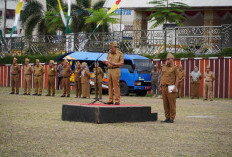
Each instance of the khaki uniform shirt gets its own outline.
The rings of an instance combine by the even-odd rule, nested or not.
[[[98,79],[98,82],[102,82],[104,75],[103,71],[101,67],[98,67],[97,70],[97,75],[99,76],[96,77],[96,68],[93,69],[94,73],[94,82],[96,82],[96,78]]]
[[[160,73],[157,69],[156,71],[154,70],[151,71],[152,81],[160,81],[161,74]]]
[[[215,76],[213,72],[211,71],[208,72],[210,73],[205,72],[204,79],[205,77],[205,81],[210,82],[212,82],[215,78]]]
[[[24,75],[32,75],[33,71],[32,67],[30,66],[32,65],[27,64],[29,65],[24,65]]]
[[[174,64],[169,66],[167,65],[162,65],[161,70],[161,84],[164,85],[175,85],[176,81],[176,77],[178,77],[177,67]]]
[[[185,77],[185,75],[184,70],[178,70],[178,76],[179,80],[180,80]],[[182,79],[182,81],[183,81],[183,80]]]
[[[49,66],[48,71],[48,76],[56,76],[57,72],[57,69],[54,65],[51,69]]]
[[[63,66],[63,70],[62,75],[64,77],[70,77],[71,69],[69,65],[65,66],[67,65]]]
[[[35,65],[34,68],[34,76],[40,76],[44,74],[44,67],[41,65],[37,65],[39,66]]]
[[[75,69],[75,81],[79,81],[77,80],[80,79],[81,75],[81,67],[80,66],[76,66]]]
[[[12,64],[11,67],[11,74],[14,75],[18,75],[19,74],[21,70],[20,71],[20,66],[17,64]]]
[[[81,83],[89,83],[90,75],[90,74],[89,70],[85,70],[85,73],[83,77],[81,74]]]
[[[107,60],[114,63],[119,63],[124,64],[124,60],[123,53],[121,51],[117,50],[116,49],[116,53],[111,53],[111,51],[108,52]],[[108,64],[108,67],[117,67],[119,66],[114,66],[110,64]]]

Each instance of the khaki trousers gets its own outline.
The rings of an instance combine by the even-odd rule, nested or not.
[[[15,92],[15,88],[16,89],[16,93],[19,93],[19,75],[11,75],[11,91],[14,92]]]
[[[77,79],[79,80],[75,81],[76,95],[76,97],[81,97],[81,89],[82,91],[81,86],[81,79]]]
[[[192,83],[191,84],[191,96],[194,98],[195,97],[199,98],[199,87],[200,83],[198,82],[194,82]]]
[[[102,82],[98,82],[98,86],[97,88],[96,83],[94,82],[95,96],[96,98],[97,96],[97,89],[98,87],[98,98],[100,98],[101,100],[102,96]]]
[[[86,83],[81,83],[82,95],[82,97],[90,97],[90,93],[89,89],[90,87],[89,86],[89,82],[84,82]]]
[[[115,97],[115,102],[121,103],[120,102],[120,84],[119,84],[121,73],[120,68],[115,68],[117,69],[108,69],[108,81],[109,97],[109,102],[113,102],[113,93]]]
[[[47,89],[48,87],[47,91],[48,89],[48,95],[51,95],[51,91],[52,89],[52,94],[55,95],[55,76],[48,76]]]
[[[174,120],[176,115],[176,93],[168,93],[168,87],[164,87],[163,85],[162,90],[162,96],[164,109],[165,113],[165,117]]]
[[[184,95],[184,81],[180,81],[182,82],[179,82],[178,87],[178,97],[182,97],[183,99]]]
[[[43,76],[42,75],[40,76],[34,76],[34,83],[35,93],[40,94],[42,94],[42,90],[43,86],[42,81],[43,83]]]
[[[24,93],[29,94],[31,93],[31,88],[32,80],[32,76],[30,75],[24,75]]]
[[[207,82],[205,81],[204,89],[205,91],[205,99],[208,99],[208,92],[209,94],[209,98],[212,99],[213,99],[213,93],[212,82]]]
[[[65,94],[70,95],[70,77],[63,77],[62,81],[63,83],[63,95],[67,95]]]

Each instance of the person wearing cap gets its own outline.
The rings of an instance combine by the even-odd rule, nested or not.
[[[93,69],[94,73],[94,84],[95,94],[95,98],[103,99],[102,98],[102,83],[104,75],[104,73],[101,67],[99,67],[99,63],[97,62],[95,62],[95,68]],[[97,95],[97,91],[98,93],[98,98]]]
[[[33,70],[30,64],[29,63],[29,59],[27,58],[25,58],[24,73],[24,94],[22,95],[30,95],[31,91],[32,77]]]
[[[17,63],[17,58],[14,57],[13,62],[13,64],[11,66],[11,93],[9,94],[15,94],[13,93],[19,94],[19,75],[21,71],[20,67]]]
[[[90,79],[90,74],[88,66],[86,62],[83,62],[81,65],[81,84],[82,94],[82,98],[90,98],[90,92],[89,87],[90,89],[89,85]]]
[[[63,95],[60,97],[65,97],[67,93],[67,97],[70,97],[70,75],[72,71],[69,64],[68,60],[65,59],[64,62],[62,75],[63,77],[62,81],[63,85]]]
[[[115,105],[120,105],[120,79],[121,73],[120,68],[124,63],[124,57],[122,52],[117,49],[117,43],[115,42],[111,42],[110,45],[110,50],[108,53],[107,59],[102,62],[107,65],[108,69],[108,83],[109,97],[109,101],[105,104],[112,104],[114,103],[113,98],[113,94],[115,97]]]
[[[202,77],[200,71],[199,71],[197,66],[195,66],[193,71],[192,71],[190,75],[191,85],[191,98],[194,99],[194,97],[198,98],[199,100],[199,93],[200,81]]]
[[[215,76],[214,74],[210,69],[210,64],[209,66],[208,64],[207,69],[204,75],[205,82],[204,87],[205,94],[204,96],[204,100],[207,100],[208,98],[208,93],[209,95],[210,101],[213,101],[213,81],[215,80]]]
[[[39,59],[36,59],[36,63],[35,64],[37,65],[35,65],[33,70],[34,74],[34,87],[35,93],[32,95],[36,95],[40,96],[42,95],[43,81],[44,68],[40,63]]]
[[[184,83],[185,73],[183,69],[183,67],[180,63],[178,71],[179,84],[178,82],[178,93],[177,98],[181,97],[182,99],[184,96]]]
[[[160,91],[162,91],[162,95],[163,103],[165,114],[166,119],[163,121],[160,122],[173,123],[176,115],[176,94],[179,81],[177,68],[174,64],[174,56],[170,53],[168,53],[166,59],[167,57],[167,63],[166,65],[162,65],[161,72]]]
[[[158,65],[156,64],[155,63],[154,68],[151,72],[152,82],[153,96],[155,96],[159,95],[159,86],[160,82],[159,84],[160,80],[161,74],[158,69]]]
[[[75,82],[76,96],[76,98],[80,98],[81,96],[81,65],[79,61],[77,61],[75,67],[75,72],[74,70],[75,74],[74,80]]]
[[[55,96],[55,82],[57,71],[57,70],[54,64],[54,60],[50,60],[49,62],[49,66],[47,76],[48,79],[47,84],[47,88],[48,94],[45,96],[51,96],[51,89],[52,91],[52,96]]]

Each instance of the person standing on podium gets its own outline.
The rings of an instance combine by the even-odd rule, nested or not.
[[[162,95],[163,103],[165,114],[166,119],[163,121],[160,122],[173,123],[176,115],[176,94],[179,81],[177,69],[177,66],[174,65],[174,56],[170,53],[168,53],[166,59],[167,57],[167,63],[166,65],[162,65],[161,72],[160,91],[162,91]]]
[[[95,68],[93,69],[94,73],[94,84],[95,94],[95,98],[103,99],[102,98],[102,83],[104,75],[104,73],[101,67],[99,67],[99,63],[97,62],[95,62]],[[97,93],[98,91],[98,96],[100,97],[97,97]],[[98,87],[97,85],[98,83]]]
[[[107,59],[102,62],[107,65],[108,69],[108,81],[109,97],[109,101],[105,104],[114,104],[113,98],[113,94],[115,97],[115,105],[120,105],[120,84],[119,84],[121,73],[120,68],[124,63],[124,57],[122,52],[118,50],[117,51],[117,46],[118,47],[116,42],[111,42],[110,45],[110,50],[108,53]]]
[[[81,84],[82,94],[82,98],[90,98],[90,83],[89,85],[90,81],[90,74],[88,66],[86,62],[83,62],[81,65]]]

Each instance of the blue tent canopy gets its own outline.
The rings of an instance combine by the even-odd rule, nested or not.
[[[91,61],[95,61],[98,57],[100,62],[101,61],[102,61],[107,58],[107,54],[109,53],[103,53],[103,54],[102,56],[102,52],[86,52],[88,51],[84,52],[76,51],[77,52],[73,52],[67,53],[57,58],[57,60],[67,59],[68,60],[80,60]],[[128,54],[124,54],[124,60],[128,60],[141,59],[149,59],[140,55]]]

